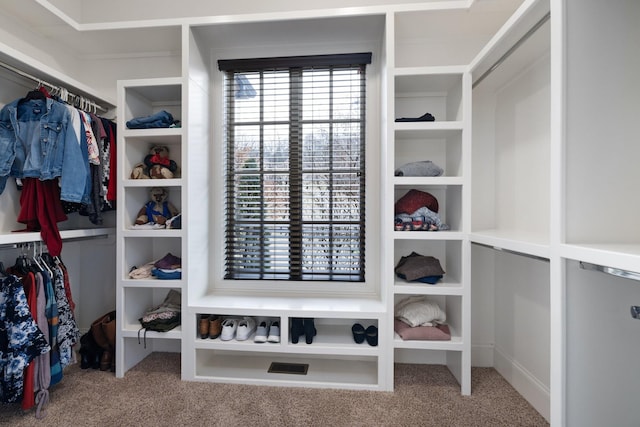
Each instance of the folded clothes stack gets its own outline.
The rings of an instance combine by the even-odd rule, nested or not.
[[[436,302],[430,300],[425,296],[412,296],[399,301],[395,306],[394,331],[404,340],[451,340],[451,334],[448,325],[445,324],[446,320],[446,314],[439,306]]]
[[[395,267],[394,271],[398,277],[410,281],[417,281],[430,284],[435,284],[441,279],[445,273],[438,259],[431,256],[424,256],[413,251],[410,255],[402,257]]]
[[[181,279],[181,258],[173,255],[171,253],[167,253],[164,257],[154,263],[154,267],[152,270],[152,274],[159,279],[169,280],[174,279]]]

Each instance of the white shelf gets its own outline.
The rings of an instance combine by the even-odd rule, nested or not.
[[[564,244],[560,246],[560,255],[565,258],[576,260],[618,269],[640,273],[640,244]]]
[[[213,340],[209,339],[196,339],[196,348],[226,351],[269,352],[275,352],[296,354],[353,355],[353,354],[375,356],[379,355],[381,351],[381,346],[371,346],[366,343],[358,344],[354,342],[351,331],[351,324],[347,323],[340,325],[329,325],[316,323],[317,334],[314,338],[312,344],[306,344],[303,336],[297,344],[290,343],[287,328],[281,328],[281,343],[254,343],[255,333],[250,336],[248,340],[242,341],[233,340],[223,341],[218,338]]]
[[[397,187],[422,186],[438,186],[442,187],[447,186],[458,186],[463,185],[464,180],[462,177],[440,176],[438,177],[395,177],[393,180],[394,185]]]
[[[182,186],[184,183],[181,178],[175,178],[171,179],[123,179],[123,186],[128,188],[143,187],[175,187]]]
[[[313,357],[306,355],[297,357],[287,354],[268,353],[264,354],[241,352],[233,352],[220,354],[200,349],[196,353],[196,380],[244,384],[265,385],[277,385],[295,387],[334,388],[347,389],[378,390],[378,364],[375,357],[339,358]],[[306,375],[300,375],[273,373],[267,372],[272,362],[309,364]]]
[[[142,238],[155,237],[165,237],[178,238],[183,236],[183,229],[155,229],[151,230],[139,229],[133,229],[127,228],[121,232],[123,237],[138,237]]]
[[[433,136],[441,136],[451,132],[462,131],[463,127],[463,121],[434,121],[430,122],[393,122],[393,129],[397,132],[426,132],[433,133]]]
[[[450,341],[422,340],[403,340],[395,333],[394,340],[394,348],[401,349],[437,350],[454,351],[463,351],[464,347],[461,337],[452,335]]]
[[[158,279],[153,277],[148,279],[123,279],[121,282],[123,288],[164,288],[179,289],[183,287],[183,280],[172,280]]]
[[[457,231],[394,231],[392,234],[394,240],[464,240],[466,237],[465,233]]]
[[[60,234],[63,241],[69,239],[88,238],[105,236],[115,234],[115,228],[85,228],[87,229],[60,230]],[[0,244],[4,244],[23,243],[41,241],[41,232],[19,232],[21,233],[0,234]]]
[[[171,330],[166,332],[148,331],[146,333],[146,340],[155,339],[169,339],[178,340],[182,338],[182,330],[180,326],[177,327]],[[141,343],[145,338],[145,330],[140,331],[141,325],[125,325],[122,329],[122,336],[126,338],[136,338],[140,337]]]
[[[125,129],[122,136],[133,141],[137,140],[149,142],[179,142],[184,133],[182,128],[151,128],[149,129]]]
[[[225,315],[278,316],[286,312],[289,317],[309,317],[309,313],[313,313],[314,317],[345,318],[377,318],[387,311],[381,300],[361,298],[336,298],[308,297],[302,298],[282,296],[277,297],[249,295],[226,295],[217,293],[202,296],[195,301],[190,301],[189,309],[195,313],[206,312]]]
[[[503,249],[524,254],[548,259],[550,255],[550,248],[548,238],[535,233],[513,230],[485,230],[472,232],[469,237],[471,242],[493,247],[496,249]]]
[[[396,280],[394,284],[394,294],[399,295],[444,295],[461,296],[464,292],[461,282],[447,282],[445,276],[442,280],[435,284],[431,284],[415,282],[409,282],[399,279]]]

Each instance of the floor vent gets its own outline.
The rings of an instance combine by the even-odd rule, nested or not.
[[[308,364],[290,363],[272,362],[268,370],[269,373],[296,374],[299,375],[306,375],[308,370]]]

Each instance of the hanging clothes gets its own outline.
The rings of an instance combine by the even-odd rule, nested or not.
[[[24,370],[37,356],[48,352],[51,348],[47,343],[43,334],[38,327],[32,316],[28,306],[27,299],[22,284],[17,277],[10,275],[0,279],[0,403],[14,403],[22,400],[24,388]]]
[[[23,181],[23,188],[20,197],[20,210],[17,221],[26,225],[25,231],[40,231],[41,236],[49,251],[54,256],[60,256],[62,248],[62,242],[57,223],[68,219],[62,207],[60,200],[60,189],[56,181],[50,180],[43,181],[33,178],[25,178]]]

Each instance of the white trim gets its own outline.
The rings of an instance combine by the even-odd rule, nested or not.
[[[497,346],[494,350],[494,367],[514,388],[519,393],[549,422],[550,417],[550,390],[545,385],[523,366],[502,351]]]

